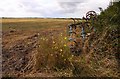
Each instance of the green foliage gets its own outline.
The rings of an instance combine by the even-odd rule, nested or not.
[[[119,0],[119,2],[115,2],[114,4],[109,6],[107,9],[100,13],[102,14],[98,15],[98,19],[96,23],[95,24],[96,29],[97,27],[98,32],[102,32],[104,29],[108,27],[109,28],[110,26],[111,30],[116,29],[117,29],[118,25],[119,27],[120,21],[120,4],[119,6],[120,2]],[[111,27],[111,25],[112,25],[112,26]]]
[[[93,24],[95,27],[97,31],[95,35],[95,37],[98,39],[92,39],[93,49],[92,47],[89,53],[89,60],[88,58],[89,63],[87,64],[86,62],[85,66],[86,65],[88,69],[83,69],[81,73],[86,73],[86,75],[91,76],[113,76],[118,77],[119,75],[119,69],[118,71],[120,59],[118,58],[120,57],[119,54],[118,49],[117,51],[119,44],[118,42],[119,38],[118,31],[120,24],[119,26],[120,22],[120,1],[118,2],[117,2],[112,5],[111,5],[99,15],[97,17],[97,21]],[[90,72],[92,73],[89,73]]]

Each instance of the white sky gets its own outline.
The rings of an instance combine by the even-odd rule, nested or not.
[[[109,4],[110,0],[1,0],[0,3],[0,17],[49,17],[56,18],[56,17],[60,18],[67,17],[67,18],[72,17],[82,17],[86,15],[84,14],[90,10],[93,10],[97,12],[98,14],[99,12],[99,11],[98,7],[102,7],[103,9],[107,8],[107,7]]]

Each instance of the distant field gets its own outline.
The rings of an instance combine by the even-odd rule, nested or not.
[[[42,27],[42,29],[46,28],[50,29],[48,28],[54,28],[58,27],[62,28],[60,27],[65,27],[67,24],[71,22],[71,20],[65,19],[26,19],[20,18],[22,19],[2,19],[3,32],[5,30],[13,29],[20,30],[40,30]]]
[[[10,19],[2,19],[3,24],[4,23],[8,22],[6,23],[11,22],[30,22],[34,21],[45,22],[58,21],[68,21],[68,19],[56,19],[52,18],[54,19],[50,18],[12,18]]]

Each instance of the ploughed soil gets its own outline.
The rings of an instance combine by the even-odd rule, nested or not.
[[[2,38],[2,73],[4,77],[10,76],[14,76],[16,77],[20,76],[24,77],[22,76],[33,77],[51,77],[55,75],[53,74],[44,72],[43,74],[43,72],[41,73],[40,71],[34,70],[34,60],[33,62],[34,55],[38,48],[39,42],[39,38],[44,35],[44,36],[48,35],[52,33],[58,33],[62,30],[64,29],[47,29],[45,30],[36,31],[32,31],[28,30],[30,31],[15,30],[3,31]]]

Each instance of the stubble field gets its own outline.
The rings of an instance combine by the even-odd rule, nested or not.
[[[72,65],[71,65],[70,61],[73,56],[70,54],[68,45],[67,44],[68,40],[67,33],[67,25],[72,21],[68,19],[2,19],[2,34],[3,32],[2,41],[2,49],[3,47],[2,54],[3,58],[2,60],[3,66],[2,64],[3,76],[22,76],[20,77],[26,76],[30,76],[34,77],[39,76],[37,77],[48,76],[52,76],[56,74],[52,72],[59,72],[59,74],[60,76],[60,73],[63,74],[67,71],[69,75],[72,72],[69,70]],[[61,72],[65,71],[62,73]]]

